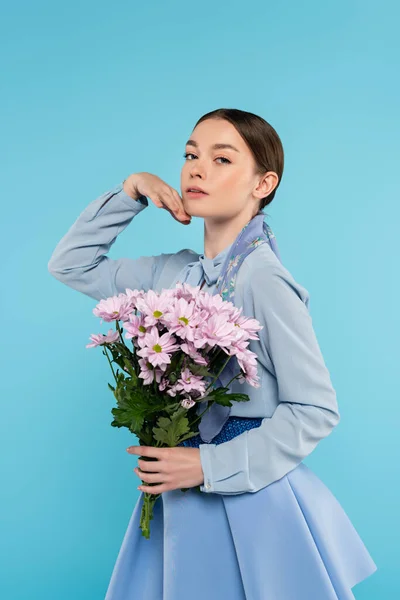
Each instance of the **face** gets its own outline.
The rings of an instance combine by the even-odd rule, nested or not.
[[[241,214],[244,221],[251,219],[258,210],[260,199],[266,196],[272,189],[267,181],[263,182],[263,177],[255,172],[256,165],[252,154],[246,143],[233,125],[226,120],[212,118],[202,122],[195,127],[185,148],[185,161],[181,173],[181,195],[186,212],[191,215],[214,220],[228,220]],[[194,197],[187,192],[188,187],[201,187],[208,194]]]

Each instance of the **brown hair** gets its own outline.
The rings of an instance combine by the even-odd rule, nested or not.
[[[256,173],[264,174],[268,171],[274,171],[278,176],[278,184],[270,194],[260,200],[259,211],[272,202],[282,177],[284,165],[284,153],[281,140],[275,129],[265,120],[261,117],[253,113],[237,109],[221,108],[205,114],[197,121],[195,127],[204,120],[212,118],[220,118],[229,121],[236,129],[247,144],[253,155],[256,165]]]

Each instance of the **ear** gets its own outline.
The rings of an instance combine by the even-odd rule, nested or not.
[[[259,182],[253,192],[253,194],[256,198],[260,199],[264,198],[270,194],[277,186],[279,181],[278,175],[273,171],[269,171],[264,173],[259,180]]]

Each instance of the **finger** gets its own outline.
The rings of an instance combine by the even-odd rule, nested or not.
[[[191,222],[191,218],[185,211],[180,208],[179,204],[175,198],[171,195],[171,191],[164,190],[164,194],[158,193],[153,193],[150,197],[153,202],[158,208],[162,208],[168,211],[175,220],[180,223],[187,223]]]
[[[155,205],[160,208],[168,208],[165,204],[163,199],[163,195],[162,194],[158,192],[154,192],[149,196]]]
[[[181,223],[182,221],[182,217],[180,218],[177,217],[174,211],[167,206],[163,207],[168,211],[175,220]]]
[[[187,219],[191,219],[191,215],[188,214],[185,209],[183,204],[183,200],[177,191],[173,188],[171,188],[172,190],[172,192],[176,200],[181,208],[182,213],[184,214]]]
[[[173,212],[173,216],[179,221],[185,221],[190,220],[190,216],[186,213],[183,207],[182,202],[180,198],[178,193],[173,188],[169,187],[165,192],[165,200],[168,205]]]
[[[172,202],[171,197],[165,197],[169,195],[164,190],[164,194],[156,193],[152,194],[151,198],[154,204],[159,208],[167,210],[176,221],[181,222],[182,218],[179,218],[179,212],[177,215],[177,206]]]
[[[163,472],[164,465],[164,461],[157,460],[155,461],[147,461],[139,458],[137,464],[139,469],[143,472],[155,472],[159,473]]]
[[[158,473],[154,473],[146,472],[142,471],[137,468],[136,468],[134,469],[133,469],[137,476],[143,481],[147,483],[157,483],[159,484],[166,483],[166,477],[157,472]],[[161,483],[160,479],[162,479]]]
[[[150,197],[150,194],[149,197],[155,205],[159,208],[165,208],[163,204],[159,195],[154,193],[152,193]]]
[[[145,457],[152,457],[160,459],[162,458],[167,459],[170,454],[170,448],[159,448],[152,446],[133,446],[130,453],[139,455]]]
[[[166,491],[173,489],[172,487],[167,485],[168,484],[159,484],[161,485],[154,486],[150,486],[142,485],[138,486],[138,489],[146,493],[153,494],[160,494]]]
[[[166,201],[176,217],[180,221],[188,219],[188,216],[185,212],[180,202],[173,192],[172,188],[169,188],[165,193]]]

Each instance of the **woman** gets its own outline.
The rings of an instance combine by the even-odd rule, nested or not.
[[[352,588],[377,569],[365,546],[335,497],[316,475],[301,462],[339,422],[336,395],[316,339],[308,309],[309,294],[282,265],[272,234],[269,243],[254,243],[229,284],[235,290],[235,305],[243,307],[243,314],[258,319],[263,326],[257,341],[251,341],[249,347],[256,354],[260,388],[233,382],[232,389],[249,394],[250,402],[234,403],[228,414],[215,404],[200,423],[200,435],[179,447],[159,449],[134,445],[127,450],[134,455],[157,457],[157,461],[138,460],[137,476],[142,480],[141,491],[163,494],[155,506],[149,541],[140,534],[139,523],[143,494],[137,500],[111,578],[105,600],[199,600],[347,600],[353,598]],[[117,294],[128,288],[160,291],[182,281],[202,288],[211,294],[219,292],[227,264],[236,264],[235,248],[243,232],[264,218],[262,209],[272,201],[282,177],[284,158],[281,140],[271,125],[257,115],[234,109],[220,109],[204,115],[197,123],[186,146],[185,161],[181,175],[181,194],[151,173],[135,173],[88,205],[59,243],[49,263],[49,270],[60,281],[98,300]],[[148,199],[185,225],[194,217],[204,218],[204,255],[185,248],[177,253],[112,260],[106,255],[117,236],[148,204]],[[180,489],[200,486],[201,493],[191,488],[186,494]]]

